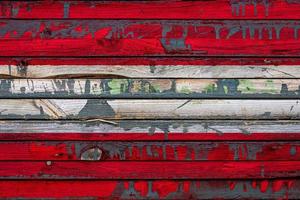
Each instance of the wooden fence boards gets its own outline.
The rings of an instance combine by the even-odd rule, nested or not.
[[[135,1],[10,1],[0,1],[0,198],[17,199],[241,199],[298,199],[300,195],[299,179],[300,123],[299,95],[300,61],[299,39],[300,23],[300,3],[293,0],[261,0]]]

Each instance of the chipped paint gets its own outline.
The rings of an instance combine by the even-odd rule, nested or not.
[[[202,80],[186,79],[0,79],[0,97],[17,97],[21,98],[32,97],[52,97],[67,98],[84,97],[105,97],[110,98],[114,97],[131,98],[139,97],[148,98],[182,98],[189,94],[189,97],[198,98],[204,97],[209,98],[221,97],[242,98],[247,98],[251,97],[260,98],[276,98],[295,97],[299,97],[300,82],[296,79],[206,79]]]

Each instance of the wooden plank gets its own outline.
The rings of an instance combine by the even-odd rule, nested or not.
[[[29,78],[77,78],[75,77],[106,78],[114,77],[123,78],[300,78],[300,61],[298,64],[298,60],[289,60],[283,59],[282,62],[291,62],[292,65],[281,64],[279,61],[265,61],[277,64],[275,65],[266,65],[260,60],[249,65],[249,61],[242,62],[239,66],[236,61],[214,59],[215,61],[208,59],[207,61],[203,60],[196,61],[190,60],[191,64],[190,65],[188,60],[183,60],[182,63],[174,58],[174,61],[162,60],[156,60],[156,62],[161,62],[166,65],[145,65],[141,64],[137,65],[128,65],[127,62],[134,62],[131,60],[122,60],[120,57],[119,61],[109,60],[91,60],[91,62],[110,62],[106,65],[99,65],[83,64],[88,61],[75,59],[73,60],[51,60],[47,59],[45,60],[29,61],[35,63],[42,63],[42,65],[30,65],[25,61],[17,64],[16,61],[2,60],[3,63],[7,62],[12,64],[6,64],[0,65],[0,77],[5,78],[12,78],[16,77]],[[137,62],[146,63],[152,61],[134,60]],[[165,62],[176,63],[177,61],[179,65],[165,64]],[[53,65],[46,64],[46,62],[53,63]],[[77,62],[77,66],[73,64]]]
[[[300,79],[0,79],[0,98],[257,98],[300,98]]]
[[[132,67],[136,65],[140,67],[145,67],[145,65],[149,67],[158,67],[161,71],[160,67],[167,67],[177,65],[186,65],[195,67],[198,65],[205,65],[213,67],[219,65],[223,65],[228,67],[234,65],[236,68],[240,65],[250,65],[254,67],[258,65],[261,67],[265,66],[266,67],[282,65],[280,66],[284,68],[287,66],[289,67],[295,65],[300,65],[300,58],[294,57],[225,57],[224,56],[218,57],[187,57],[183,56],[175,57],[163,56],[141,57],[53,57],[49,56],[35,57],[25,57],[13,56],[11,57],[0,57],[0,65],[7,67],[11,66],[13,71],[16,65],[20,68],[25,68],[25,70],[33,65],[38,65],[38,67],[60,65],[60,67],[68,67],[64,65],[72,65],[72,67],[79,67],[85,66],[88,68],[92,66],[98,66],[107,65],[112,66],[116,65],[120,67],[124,65]]]
[[[232,199],[236,198],[249,199],[297,199],[300,194],[300,184],[298,179],[286,179],[270,180],[264,180],[205,180],[183,181],[163,180],[145,181],[138,180],[124,181],[66,181],[54,181],[50,180],[40,181],[12,181],[10,180],[0,181],[0,197],[5,198],[15,198],[46,199],[50,198],[61,199],[120,199],[172,199],[176,200],[185,199]]]
[[[128,100],[122,99],[107,100],[103,99],[0,99],[0,119],[98,119],[102,120],[119,119],[299,119],[300,113],[300,105],[298,99],[292,100],[214,100],[173,99],[163,100],[140,100],[132,99]]]
[[[53,120],[49,121],[39,121],[35,120],[31,121],[10,121],[0,121],[0,140],[16,140],[20,141],[25,140],[59,140],[102,141],[167,141],[165,140],[174,141],[178,140],[183,141],[204,141],[211,140],[218,141],[222,140],[233,141],[257,141],[262,140],[267,141],[273,141],[300,140],[300,124],[299,120],[287,121],[273,121],[261,120],[257,121],[221,120],[157,120],[153,121],[141,120],[108,121],[98,120],[78,121],[72,120],[57,121]]]
[[[300,173],[300,161],[241,161],[237,162],[233,161],[207,161],[203,162],[177,161],[165,161],[161,162],[157,161],[107,161],[103,162],[69,161],[10,161],[1,161],[0,179],[11,179],[26,180],[35,179],[55,179],[59,180],[76,179],[107,179],[117,180],[124,179],[149,179],[153,180],[160,179],[181,179],[185,180],[194,179],[251,179],[284,178],[292,178],[299,177]]]
[[[18,2],[5,1],[1,2],[0,7],[1,11],[0,18],[8,18],[29,19],[33,18],[56,19],[72,19],[76,18],[87,19],[137,19],[299,19],[300,6],[298,1],[271,0],[261,1],[260,0],[248,1],[238,0],[234,1],[226,0],[212,0],[208,1],[203,0],[199,1],[117,1],[43,1],[16,1]]]
[[[1,29],[0,36],[0,52],[1,56],[63,56],[67,57],[86,56],[92,57],[97,56],[208,56],[259,56],[263,57],[267,56],[300,56],[298,34],[300,25],[300,21],[283,21],[275,20],[271,21],[239,20],[207,20],[203,21],[199,20],[0,20]]]
[[[159,199],[185,199],[189,197],[197,199],[235,198],[237,195],[242,198],[258,198],[262,199],[273,198],[287,198],[295,199],[299,193],[299,181],[291,179],[289,180],[265,180],[261,181],[255,180],[251,181],[243,180],[213,181],[148,181],[86,181],[82,182],[76,181],[29,181],[2,181],[0,182],[2,194],[1,197],[46,198],[61,198],[80,197],[84,199],[85,197],[98,198],[116,198],[121,197],[124,199],[138,199],[142,198]],[[31,190],[35,187],[35,191]]]
[[[47,141],[43,142],[31,141],[27,142],[0,142],[0,160],[22,161],[29,160],[72,160],[111,161],[115,160],[134,161],[160,160],[173,161],[186,161],[190,160],[197,161],[239,161],[246,160],[259,161],[270,160],[274,161],[285,160],[300,160],[300,156],[298,152],[300,151],[300,142],[210,142],[125,142],[83,142],[85,141],[75,142],[66,141],[60,142],[51,142]]]

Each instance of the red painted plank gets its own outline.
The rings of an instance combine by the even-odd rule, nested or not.
[[[48,1],[29,2],[23,1],[19,2],[3,1],[0,5],[0,18],[52,18],[59,19],[63,18],[102,19],[129,19],[127,18],[136,19],[299,19],[300,15],[300,6],[298,1],[272,0],[254,0],[250,1],[240,0],[211,0],[209,1],[202,0],[198,1],[97,1]]]
[[[296,142],[223,142],[135,142],[71,142],[67,141],[61,142],[37,142],[32,141],[28,142],[0,142],[0,160],[87,160],[138,160],[168,160],[172,161],[197,160],[257,160],[300,160],[300,143]]]
[[[200,161],[196,162],[186,161],[165,161],[161,162],[149,161],[100,161],[96,162],[78,161],[34,161],[30,162],[22,161],[1,161],[0,179],[81,179],[154,179],[205,179],[251,179],[274,178],[291,178],[300,176],[300,161],[241,161],[237,162],[227,161]]]
[[[84,199],[120,199],[118,198],[127,199],[199,199],[233,199],[238,197],[244,199],[297,199],[300,194],[300,181],[293,179],[281,179],[277,180],[240,180],[208,181],[204,180],[186,181],[105,181],[19,181],[9,181],[11,180],[0,181],[0,198],[43,198]]]
[[[0,140],[4,141],[7,140],[19,140],[17,141],[34,140],[40,141],[49,140],[55,140],[62,141],[64,140],[77,141],[81,140],[90,141],[94,140],[101,141],[162,141],[166,139],[166,133],[155,132],[155,134],[143,133],[82,133],[37,133],[25,133],[0,133]],[[179,133],[171,132],[167,133],[167,137],[168,141],[209,141],[213,140],[218,141],[222,140],[233,141],[274,141],[272,140],[281,141],[300,140],[300,133],[291,132],[291,133],[286,132],[282,133],[243,133],[242,131],[239,133],[227,133],[225,132],[221,134],[215,132],[183,133]]]
[[[0,47],[0,56],[300,56],[298,33],[300,25],[299,21],[243,21],[239,20],[233,21],[214,21],[186,20],[174,21],[145,20],[141,21],[127,20],[90,20],[86,21],[78,20],[39,21],[9,20],[1,20]]]

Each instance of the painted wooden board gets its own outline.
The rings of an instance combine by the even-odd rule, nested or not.
[[[20,61],[19,63],[15,61],[3,60],[3,64],[7,62],[12,64],[6,64],[0,65],[0,77],[5,78],[74,78],[78,77],[87,78],[87,77],[94,78],[175,78],[300,78],[300,61],[298,64],[298,60],[287,60],[287,62],[291,62],[292,65],[281,65],[279,61],[272,61],[266,60],[266,62],[274,63],[277,65],[267,65],[260,60],[255,61],[254,63],[249,65],[250,60],[246,60],[245,63],[237,64],[238,62],[234,60],[221,60],[215,59],[215,61],[209,60],[190,60],[191,64],[187,60],[183,60],[182,63],[174,58],[173,62],[178,62],[180,63],[177,65],[166,64],[166,62],[172,62],[164,59],[159,59],[155,62],[161,62],[165,65],[128,65],[127,62],[135,62],[132,60],[122,60],[121,57],[118,61],[114,60],[105,60],[98,59],[92,60],[90,64],[87,60],[70,59],[54,60],[35,60],[29,62],[37,63],[41,63],[41,65],[30,65],[26,62]],[[91,63],[100,62],[109,63],[106,65],[97,65],[91,64]],[[53,62],[54,65],[44,64],[47,62]],[[142,61],[139,62],[152,62],[148,60]]]
[[[83,56],[158,56],[268,56],[294,56],[296,57],[300,55],[298,34],[300,27],[300,21],[282,21],[276,20],[272,21],[238,20],[0,20],[0,47],[0,56],[64,56],[68,57]]]
[[[1,162],[0,179],[16,179],[20,180],[41,179],[55,179],[59,180],[74,179],[94,180],[103,179],[107,180],[134,179],[140,180],[175,179],[189,180],[190,179],[261,179],[274,178],[295,178],[300,176],[300,161],[241,161],[237,162],[233,161],[200,161],[196,162],[184,161],[122,161],[89,162],[83,161],[33,161],[29,162],[25,161],[5,161]]]
[[[274,67],[280,65],[285,69],[285,66],[300,65],[300,57],[266,57],[262,56],[258,57],[202,57],[195,56],[193,57],[185,56],[180,56],[176,57],[164,56],[138,57],[75,57],[77,56],[69,57],[53,57],[49,56],[37,57],[27,57],[14,56],[10,57],[0,57],[1,68],[3,64],[8,68],[10,64],[13,68],[15,64],[20,68],[29,68],[33,65],[39,65],[39,67],[46,65],[47,66],[51,66],[60,65],[60,67],[67,67],[63,65],[71,65],[72,67],[81,66],[92,66],[107,65],[111,66],[116,65],[121,66],[125,65],[129,65],[133,68],[133,65],[139,66],[148,65],[154,67],[162,65],[165,67],[177,65],[191,65],[195,67],[198,65],[206,65],[212,67],[218,65],[233,66],[246,65],[252,65],[252,67],[259,67],[273,65]]]
[[[59,181],[47,180],[39,181],[35,180],[27,181],[14,181],[10,180],[0,181],[0,196],[4,198],[22,198],[39,199],[43,198],[66,199],[139,199],[171,199],[175,200],[182,199],[232,199],[236,198],[251,199],[297,199],[300,194],[300,184],[298,179],[266,179],[264,180],[205,180],[183,181],[165,180],[143,181],[136,180],[126,181],[105,181],[101,180],[99,181],[74,181]]]
[[[300,105],[298,99],[292,100],[215,100],[177,99],[157,100],[115,99],[111,100],[99,99],[0,99],[0,119],[98,119],[102,120],[119,119],[300,119]]]
[[[0,98],[257,98],[300,98],[300,79],[0,79]]]
[[[300,140],[300,124],[299,120],[280,121],[254,120],[249,121],[231,120],[148,120],[136,120],[112,121],[98,120],[70,121],[66,120],[62,121],[44,121],[33,120],[27,121],[23,120],[17,121],[13,120],[0,121],[0,140],[26,141],[39,140],[37,141],[54,140],[56,141],[61,140],[100,141],[174,141],[178,140],[181,141],[225,141],[257,141],[261,140],[266,141],[295,141]]]
[[[113,161],[146,161],[148,160],[167,161],[241,161],[245,160],[252,161],[259,161],[300,160],[300,142],[252,142],[248,141],[244,142],[169,142],[153,142],[147,141],[137,142],[109,142],[111,141],[103,142],[93,141],[89,142],[81,141],[72,142],[68,141],[58,142],[54,142],[46,141],[42,142],[32,141],[24,142],[0,142],[0,161],[8,160],[12,161],[17,160],[27,161],[38,160],[66,160]]]
[[[1,2],[0,7],[1,11],[0,18],[24,18],[29,19],[33,18],[70,19],[78,18],[87,19],[147,19],[299,19],[300,6],[298,1],[288,0],[254,0],[250,1],[236,0],[213,0],[209,1],[202,0],[198,1],[49,1],[39,1],[35,2],[21,1],[16,2],[6,1]]]

